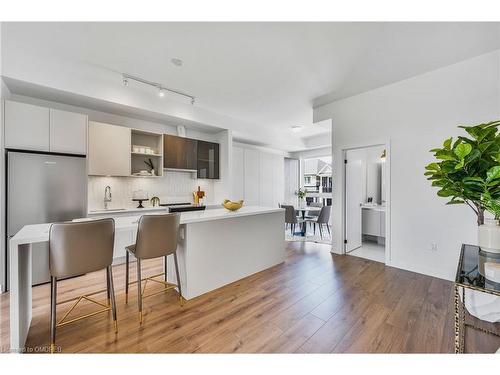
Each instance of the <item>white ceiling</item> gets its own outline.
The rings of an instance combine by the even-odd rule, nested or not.
[[[313,127],[312,122],[312,107],[372,89],[500,48],[498,23],[110,23],[7,23],[2,30],[3,44],[53,58],[82,62],[120,72],[125,72],[158,82],[196,96],[196,105],[203,108],[254,124],[288,131],[292,125],[303,125],[307,128],[295,136],[303,138],[329,131],[329,126]],[[184,63],[182,67],[173,66],[171,58],[181,58]]]

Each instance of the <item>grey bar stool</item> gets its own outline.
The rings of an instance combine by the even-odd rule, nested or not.
[[[143,299],[166,291],[174,288],[178,288],[181,307],[184,301],[182,296],[179,273],[178,261],[176,252],[178,240],[180,221],[180,214],[176,213],[171,214],[153,215],[144,215],[140,217],[138,225],[136,244],[126,247],[126,303],[128,303],[129,279],[129,260],[130,254],[134,255],[137,261],[137,272],[139,321],[142,325],[142,305]],[[141,272],[141,260],[146,259],[158,258],[164,256],[164,272],[159,274],[142,279]],[[167,283],[167,256],[173,254],[177,284]],[[149,295],[145,295],[146,286],[148,281],[162,283],[165,287],[160,291]],[[160,276],[164,276],[164,280],[154,279]],[[144,288],[141,288],[141,283],[145,279]]]
[[[78,222],[55,223],[51,225],[49,233],[49,267],[51,286],[51,307],[50,326],[51,354],[55,351],[56,328],[103,312],[112,311],[115,333],[117,333],[117,316],[111,263],[113,258],[114,234],[114,219],[106,219]],[[59,302],[57,302],[57,283],[58,279],[73,277],[100,270],[106,269],[107,288],[105,289]],[[67,319],[69,315],[82,300],[86,300],[102,307],[101,309],[91,313],[71,319]],[[76,301],[58,322],[57,320],[56,306],[73,301]],[[100,302],[90,297],[107,291],[107,303]]]

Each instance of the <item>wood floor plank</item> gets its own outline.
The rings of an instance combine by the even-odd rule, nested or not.
[[[276,339],[272,340],[261,348],[260,347],[259,352],[270,353],[292,353],[297,351],[319,328],[325,324],[325,322],[311,314],[307,314],[297,321],[292,326]]]

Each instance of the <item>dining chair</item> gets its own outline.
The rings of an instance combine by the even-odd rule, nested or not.
[[[319,215],[320,211],[308,211],[306,214],[305,219],[317,219],[317,218]],[[323,207],[323,204],[319,202],[312,202],[308,205],[311,207],[314,207],[319,208]],[[315,224],[314,222],[310,222],[310,224],[312,224],[314,228],[314,233],[315,231]]]
[[[129,281],[129,272],[130,254],[135,256],[137,264],[137,280],[139,321],[142,325],[143,317],[143,300],[148,297],[176,288],[178,289],[180,303],[182,307],[184,301],[182,295],[180,277],[177,254],[177,247],[179,234],[180,218],[179,212],[159,215],[142,215],[139,220],[137,232],[136,243],[126,247],[126,280],[125,291],[126,303],[128,303]],[[164,272],[159,274],[142,279],[141,272],[141,261],[145,259],[159,258],[164,257]],[[167,256],[173,255],[177,284],[172,284],[167,281]],[[145,296],[146,287],[148,281],[164,284],[164,288],[160,291]],[[164,280],[157,280],[159,276],[164,276]],[[144,286],[142,289],[142,281],[144,281]]]
[[[283,205],[282,203],[281,208],[285,208],[285,221],[286,229],[290,224],[291,235],[293,236],[295,229],[296,224],[299,224],[303,222],[303,220],[297,217],[294,206],[290,205]]]
[[[330,229],[329,221],[330,221],[331,210],[331,206],[323,206],[321,209],[317,218],[306,219],[307,222],[310,222],[314,224],[314,235],[316,232],[316,224],[318,224],[321,238],[323,238],[322,225],[326,225],[329,235],[331,234]]]
[[[51,354],[55,351],[56,328],[105,312],[112,311],[115,334],[118,330],[116,306],[112,272],[112,267],[115,227],[113,218],[104,219],[81,222],[68,222],[52,224],[49,231],[49,267],[51,291],[50,338],[50,346]],[[88,273],[98,271],[106,268],[107,289],[102,290],[57,302],[57,283],[60,279],[78,276]],[[70,314],[83,299],[101,307],[101,309],[85,315],[73,318],[67,318]],[[57,320],[57,305],[65,304],[76,300],[58,322]],[[107,291],[107,304],[90,297]]]

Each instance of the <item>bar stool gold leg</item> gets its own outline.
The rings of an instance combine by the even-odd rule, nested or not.
[[[51,308],[50,325],[51,323],[50,332],[50,352],[53,353],[55,352],[55,345],[56,327],[57,321],[56,323],[57,290],[57,280],[54,276],[50,278],[51,284]]]
[[[126,250],[126,277],[125,296],[125,302],[127,305],[128,301],[129,281],[129,252],[130,251]]]
[[[141,261],[138,257],[136,262],[137,270],[137,282],[138,290],[137,288],[138,300],[138,308],[139,312],[138,316],[139,320],[140,325],[143,321],[142,308],[142,297],[141,276]]]
[[[115,334],[118,333],[117,316],[116,304],[116,300],[114,290],[114,286],[112,272],[112,267],[111,265],[107,267],[107,275],[109,288],[110,302],[111,309],[113,317],[113,319]]]
[[[182,298],[181,284],[179,270],[178,264],[177,253],[175,252],[173,253],[174,257],[174,262],[176,275],[178,291],[179,291],[179,297],[180,305],[183,306],[185,301],[183,297]]]
[[[167,279],[167,255],[165,255],[164,258],[164,280],[165,282],[169,281]]]

